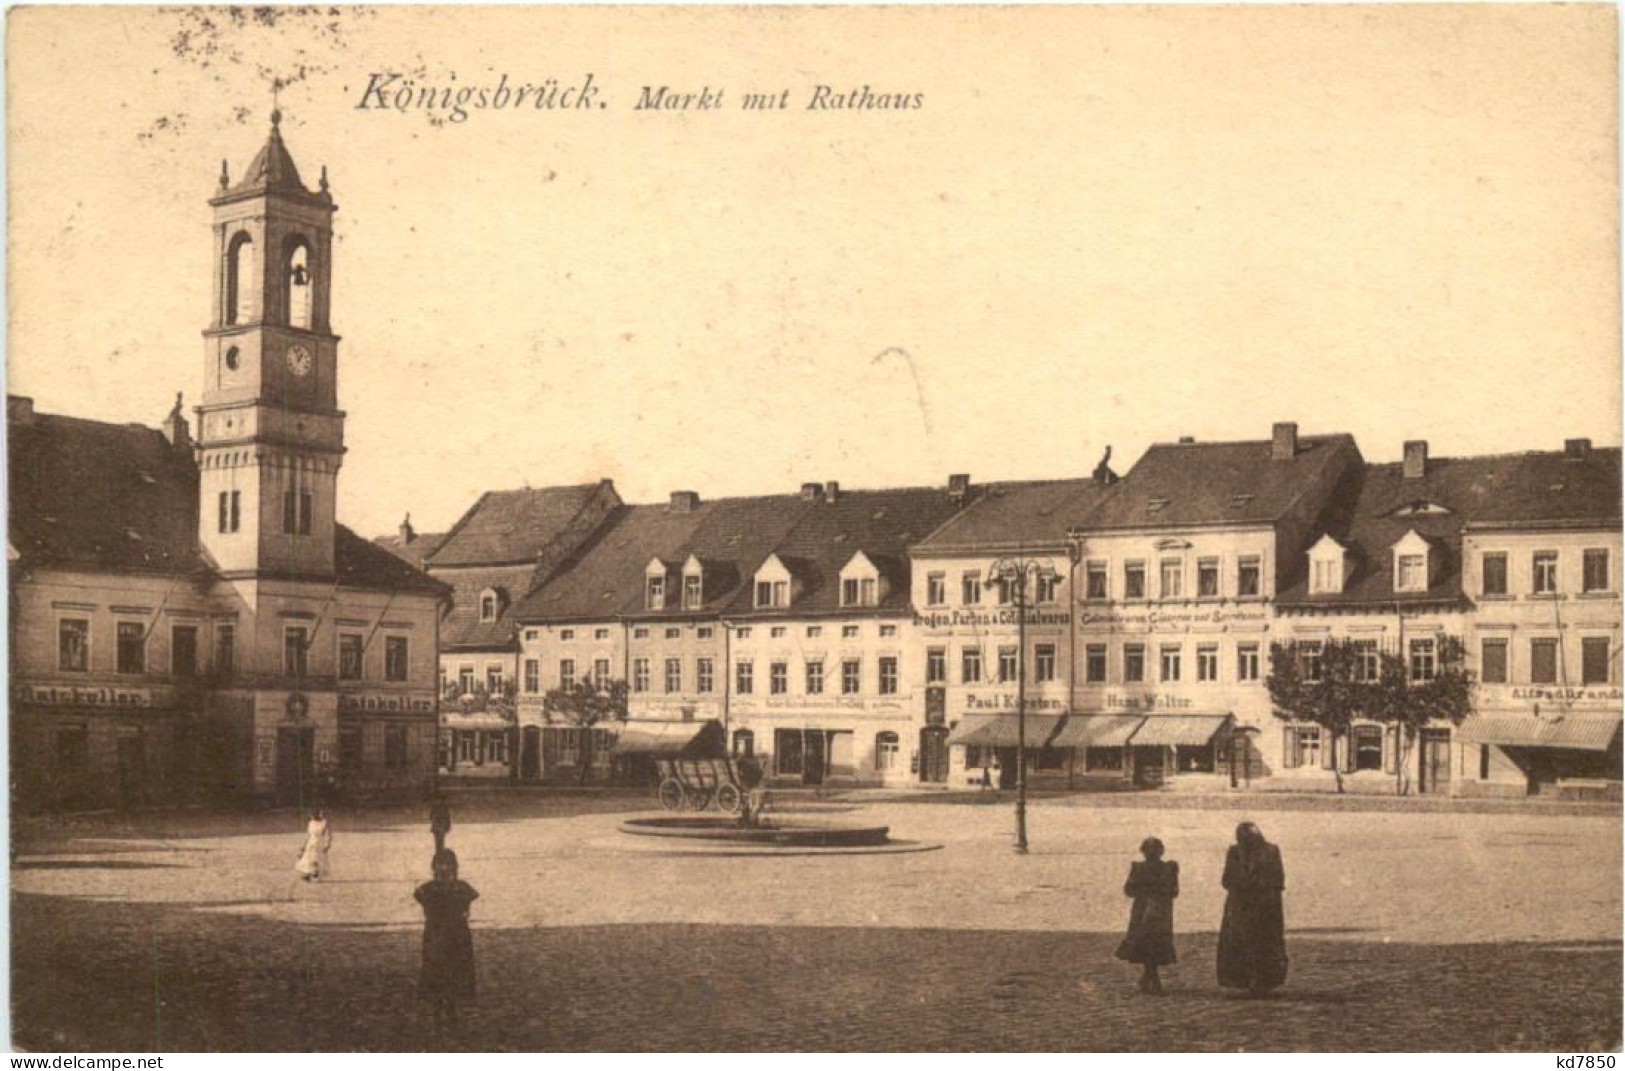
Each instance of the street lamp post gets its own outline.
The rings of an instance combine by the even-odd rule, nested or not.
[[[1002,584],[1006,592],[1013,590],[1013,600],[1016,605],[1018,633],[1017,658],[1017,724],[1018,734],[1016,825],[1015,852],[1023,854],[1028,852],[1026,817],[1026,783],[1027,757],[1025,725],[1025,703],[1026,653],[1025,632],[1030,583],[1036,585],[1040,580],[1053,582],[1059,575],[1049,559],[1031,558],[1019,553],[1014,556],[1001,557],[989,567],[988,582]]]

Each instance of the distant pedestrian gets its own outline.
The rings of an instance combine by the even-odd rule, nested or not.
[[[293,869],[307,882],[316,882],[329,875],[329,852],[332,841],[332,835],[328,821],[322,810],[312,812],[307,823],[306,841]]]
[[[1217,959],[1217,979],[1222,986],[1247,990],[1254,997],[1264,996],[1285,982],[1288,964],[1285,946],[1283,906],[1284,872],[1278,847],[1268,842],[1255,824],[1246,822],[1237,827],[1235,844],[1229,847],[1222,881],[1227,893],[1219,939]]]
[[[469,926],[469,909],[479,892],[458,878],[458,860],[455,852],[447,849],[436,852],[432,862],[433,880],[417,887],[413,896],[422,907],[425,919],[419,994],[432,1005],[435,1029],[458,1025],[458,1003],[475,995],[475,975],[472,936]]]
[[[1165,845],[1157,838],[1149,837],[1140,844],[1144,860],[1133,862],[1123,892],[1133,900],[1127,933],[1116,952],[1118,958],[1143,965],[1139,986],[1142,992],[1153,995],[1162,995],[1159,967],[1177,962],[1173,939],[1173,903],[1179,892],[1178,884],[1179,868],[1176,862],[1164,860]]]
[[[429,811],[429,823],[435,846],[435,851],[437,855],[446,848],[446,838],[452,827],[451,811],[448,802],[442,793],[437,790],[432,793]]]

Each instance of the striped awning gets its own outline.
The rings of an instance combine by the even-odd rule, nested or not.
[[[1135,731],[1130,740],[1131,746],[1202,746],[1210,744],[1218,733],[1232,720],[1230,715],[1166,715],[1154,714],[1145,717],[1142,725]]]
[[[695,759],[724,757],[726,753],[725,733],[717,720],[693,721],[651,721],[624,721],[612,747],[613,752],[620,755],[637,754],[658,757]]]
[[[1121,747],[1126,745],[1133,734],[1146,719],[1138,715],[1074,715],[1069,716],[1050,746],[1075,748],[1090,747]]]
[[[1606,751],[1621,728],[1621,714],[1574,714],[1551,716],[1536,716],[1525,714],[1490,714],[1471,716],[1461,724],[1458,739],[1465,743],[1597,751]]]
[[[966,715],[954,728],[947,742],[949,746],[1003,747],[1017,747],[1020,730],[1017,714],[1001,714],[997,715]],[[1027,714],[1025,718],[1026,747],[1030,750],[1045,747],[1063,719],[1063,715],[1047,714]]]

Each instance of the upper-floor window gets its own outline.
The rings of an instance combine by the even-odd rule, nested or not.
[[[1178,682],[1181,678],[1181,668],[1182,650],[1180,646],[1174,645],[1166,645],[1161,648],[1161,680],[1165,682]]]
[[[499,663],[487,664],[487,671],[486,690],[489,695],[499,695],[503,692],[504,673],[503,666]]]
[[[458,688],[460,696],[473,694],[475,682],[475,671],[473,665],[460,665],[458,672]]]
[[[1322,680],[1322,643],[1318,641],[1306,641],[1299,644],[1299,653],[1301,670],[1304,681],[1315,682]]]
[[[1179,598],[1183,597],[1183,560],[1175,558],[1165,558],[1160,561],[1160,597],[1164,599]]]
[[[597,641],[605,641],[610,639],[610,630],[607,628],[598,628],[594,630],[594,639]]]
[[[89,668],[89,647],[90,627],[88,619],[60,619],[58,631],[58,662],[59,670],[65,672],[87,672]]]
[[[781,639],[787,637],[787,628],[783,626],[774,626],[770,628],[770,638],[775,639]]]
[[[218,497],[218,530],[222,533],[234,533],[240,530],[241,513],[240,490],[220,491]]]
[[[1610,682],[1611,674],[1611,640],[1607,637],[1584,637],[1581,642],[1582,664],[1582,685],[1606,684]]]
[[[714,626],[698,626],[696,630],[696,635],[698,639],[711,639],[714,635]]]
[[[1145,662],[1146,656],[1144,644],[1125,644],[1123,648],[1123,681],[1129,683],[1139,683],[1145,681]]]
[[[1053,573],[1041,573],[1036,576],[1035,587],[1035,598],[1037,603],[1042,604],[1055,603],[1058,599],[1058,591],[1061,577]]]
[[[1537,638],[1531,640],[1530,682],[1537,684],[1556,684],[1558,680],[1558,640],[1548,638]]]
[[[759,581],[756,585],[756,606],[760,608],[781,608],[789,605],[789,585],[787,581]]]
[[[1052,644],[1039,644],[1034,646],[1034,679],[1039,683],[1051,682],[1056,679],[1056,646]]]
[[[1239,597],[1258,597],[1261,593],[1261,557],[1254,555],[1240,557],[1238,561],[1238,584],[1237,593]]]
[[[1508,679],[1508,656],[1509,644],[1505,638],[1485,638],[1481,642],[1480,679],[1485,684],[1505,684]]]
[[[669,640],[680,639],[681,635],[681,631],[680,627],[669,627],[664,630],[664,638]]]
[[[897,635],[897,625],[884,624],[879,627],[879,634],[881,638],[895,638]]]
[[[1220,573],[1219,558],[1199,558],[1197,580],[1198,580],[1197,595],[1201,598],[1210,598],[1217,597],[1220,593],[1220,584],[1219,579]]]
[[[384,635],[384,681],[405,681],[411,666],[411,643],[405,635]]]
[[[942,647],[932,647],[927,649],[926,658],[926,683],[931,684],[946,683],[946,649]]]
[[[934,606],[944,605],[946,601],[946,578],[943,572],[932,572],[927,575],[926,598],[927,605]]]
[[[696,662],[696,692],[703,694],[710,694],[714,689],[714,663],[712,658],[698,658]]]
[[[297,490],[291,489],[284,492],[283,499],[283,534],[309,535],[312,530],[313,496],[308,490]]]
[[[820,660],[809,660],[805,665],[805,689],[807,694],[813,695],[822,694],[824,690],[824,663]]]
[[[859,626],[855,625],[843,625],[841,634],[843,639],[854,639],[859,637]]]
[[[195,677],[198,672],[198,628],[192,625],[175,625],[171,631],[171,672],[173,676],[187,678]]]
[[[1533,590],[1535,594],[1555,594],[1558,590],[1558,555],[1556,551],[1536,551],[1533,556]]]
[[[633,629],[633,639],[648,639],[650,634],[648,627],[637,627]]]
[[[1488,596],[1503,596],[1508,594],[1508,556],[1503,552],[1483,554],[1481,566],[1482,582],[1482,594]]]
[[[1103,644],[1088,644],[1085,649],[1085,682],[1093,684],[1106,683],[1108,670],[1108,659],[1107,646]]]
[[[736,685],[735,690],[737,694],[746,695],[753,694],[753,663],[749,661],[741,661],[736,664]]]
[[[594,686],[600,689],[606,688],[610,679],[610,660],[606,658],[599,658],[594,660],[593,667],[593,680]]]
[[[576,680],[575,663],[573,659],[560,659],[558,673],[559,681],[559,687],[564,690],[569,690],[575,688]]]
[[[982,653],[979,647],[969,646],[962,649],[962,683],[967,684],[980,683],[982,678]]]
[[[1085,569],[1086,587],[1085,597],[1090,600],[1103,600],[1108,598],[1108,563],[1103,560],[1091,560],[1086,563]]]
[[[1146,566],[1144,561],[1138,560],[1132,560],[1124,563],[1124,598],[1129,600],[1142,599],[1146,598]]]
[[[574,629],[560,629],[559,637],[562,642],[566,642],[573,641],[574,637]],[[606,637],[600,636],[601,639]]]
[[[669,658],[665,660],[664,675],[664,685],[666,693],[677,693],[682,691],[681,676],[681,660],[677,658]]]
[[[1218,646],[1209,644],[1197,646],[1196,657],[1197,681],[1202,682],[1213,682],[1218,680]]]
[[[898,690],[898,659],[894,656],[881,656],[878,661],[878,686],[879,694],[886,695],[896,694]]]
[[[1255,681],[1259,679],[1260,664],[1259,655],[1259,645],[1255,643],[1246,643],[1237,645],[1237,681]]]
[[[284,657],[283,662],[284,674],[296,678],[303,678],[307,672],[308,630],[301,626],[285,627],[284,634]]]
[[[338,638],[339,676],[341,680],[358,680],[362,678],[363,647],[364,637],[358,633],[340,633]]]
[[[649,576],[646,582],[646,609],[663,609],[665,605],[665,576]]]
[[[1015,646],[1001,646],[998,650],[998,681],[1003,682],[1014,682],[1019,675],[1018,650]]]
[[[1351,642],[1356,656],[1354,668],[1355,679],[1359,681],[1377,681],[1380,673],[1380,659],[1377,641],[1373,639],[1358,639]]]
[[[1610,586],[1609,551],[1605,548],[1591,548],[1583,551],[1583,568],[1582,591],[1587,593],[1608,591]]]
[[[980,604],[982,597],[982,581],[980,572],[968,571],[962,573],[961,579],[962,591],[962,604],[967,605],[975,605]]]
[[[703,603],[703,594],[702,577],[697,575],[689,575],[684,577],[684,590],[683,601],[685,609],[699,609]]]
[[[638,658],[633,660],[633,672],[632,691],[642,693],[649,691],[650,685],[650,661],[646,658]]]
[[[523,682],[525,694],[536,695],[540,690],[540,662],[536,659],[528,659],[524,662],[523,671]]]
[[[842,662],[841,672],[842,694],[848,695],[857,694],[861,687],[861,662],[856,659],[847,659]]]
[[[1411,681],[1420,682],[1431,681],[1435,678],[1437,668],[1436,661],[1435,642],[1431,639],[1412,639],[1409,645],[1410,658],[1409,673]]]

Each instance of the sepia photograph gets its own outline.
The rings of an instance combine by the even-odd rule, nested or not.
[[[11,7],[5,27],[9,1048],[58,1057],[211,1053],[691,1053],[1618,1053],[1622,1040],[1620,21],[1610,3],[1432,5]]]

